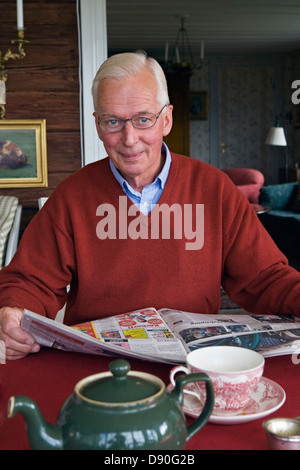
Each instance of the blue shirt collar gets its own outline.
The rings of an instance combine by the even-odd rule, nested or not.
[[[161,171],[155,180],[152,184],[156,184],[159,183],[161,187],[161,189],[164,189],[169,173],[171,162],[171,155],[169,150],[166,144],[163,141],[162,146],[162,151],[166,156],[165,164],[164,165]],[[128,183],[122,176],[114,165],[110,159],[109,158],[110,167],[115,177],[123,189],[124,190],[128,189],[132,192],[135,193],[135,192]]]

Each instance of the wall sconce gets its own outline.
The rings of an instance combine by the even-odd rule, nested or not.
[[[23,9],[23,0],[17,0],[17,23],[18,35],[17,39],[12,40],[11,44],[18,44],[18,52],[13,53],[9,48],[4,55],[0,49],[0,119],[4,119],[5,114],[6,94],[6,83],[8,75],[8,72],[5,68],[5,64],[8,60],[12,59],[13,60],[22,59],[25,57],[24,44],[29,42],[24,39],[24,32]]]

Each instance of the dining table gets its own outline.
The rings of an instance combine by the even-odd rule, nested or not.
[[[35,401],[45,419],[50,423],[56,423],[59,412],[63,404],[72,393],[77,382],[90,375],[109,370],[109,365],[113,358],[106,356],[99,356],[59,350],[52,348],[43,348],[37,353],[31,354],[21,359],[0,363],[0,450],[30,450],[30,446],[27,436],[25,420],[21,413],[9,418],[7,412],[9,397],[16,395],[25,395]],[[293,354],[265,358],[265,366],[263,375],[270,383],[277,385],[283,393],[277,405],[263,416],[259,413],[248,419],[240,419],[222,422],[212,419],[186,442],[186,452],[193,452],[201,450],[268,450],[266,435],[262,425],[265,420],[274,417],[294,417],[300,415],[300,400],[299,396],[300,380],[300,356]],[[165,383],[166,388],[170,388],[170,381],[169,376],[172,365],[134,358],[129,358],[131,370],[147,372],[159,377]],[[188,426],[195,418],[183,408]]]

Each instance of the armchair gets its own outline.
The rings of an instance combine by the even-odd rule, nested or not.
[[[22,206],[18,205],[12,227],[8,237],[8,240],[6,249],[4,265],[7,266],[10,262],[18,248],[20,230],[22,211]]]
[[[246,168],[232,168],[228,169],[222,169],[230,178],[233,182],[241,191],[249,201],[250,203],[259,204],[259,199],[260,191],[263,186],[264,182],[264,176],[259,170]]]
[[[20,227],[22,211],[22,206],[20,205],[17,197],[9,196],[0,196],[0,269],[5,266],[9,264],[17,249],[19,240]]]

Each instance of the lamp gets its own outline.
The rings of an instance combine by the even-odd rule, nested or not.
[[[167,72],[171,72],[182,71],[191,72],[196,69],[200,70],[204,62],[204,41],[201,41],[201,46],[199,52],[199,61],[195,62],[193,56],[189,40],[187,31],[185,27],[185,20],[190,15],[184,15],[186,16],[179,17],[181,26],[178,31],[175,43],[173,50],[173,55],[171,61],[169,58],[169,43],[167,42],[165,46],[165,55],[164,62],[162,66]]]
[[[276,127],[271,127],[267,135],[266,139],[265,144],[269,145],[286,147],[285,160],[285,177],[287,183],[288,181],[288,160],[287,143],[285,135],[284,128],[283,127],[279,127],[279,125],[274,126]]]
[[[269,145],[282,146],[287,146],[287,144],[283,127],[271,127],[268,133],[265,143]]]
[[[5,68],[4,64],[10,59],[14,60],[18,59],[22,59],[26,56],[23,46],[24,44],[29,42],[24,39],[24,33],[23,10],[23,0],[17,0],[16,6],[17,8],[17,23],[18,35],[17,39],[11,41],[12,44],[18,43],[18,53],[13,53],[9,48],[4,55],[0,49],[0,119],[4,119],[5,114],[6,94],[6,84],[8,72]]]

